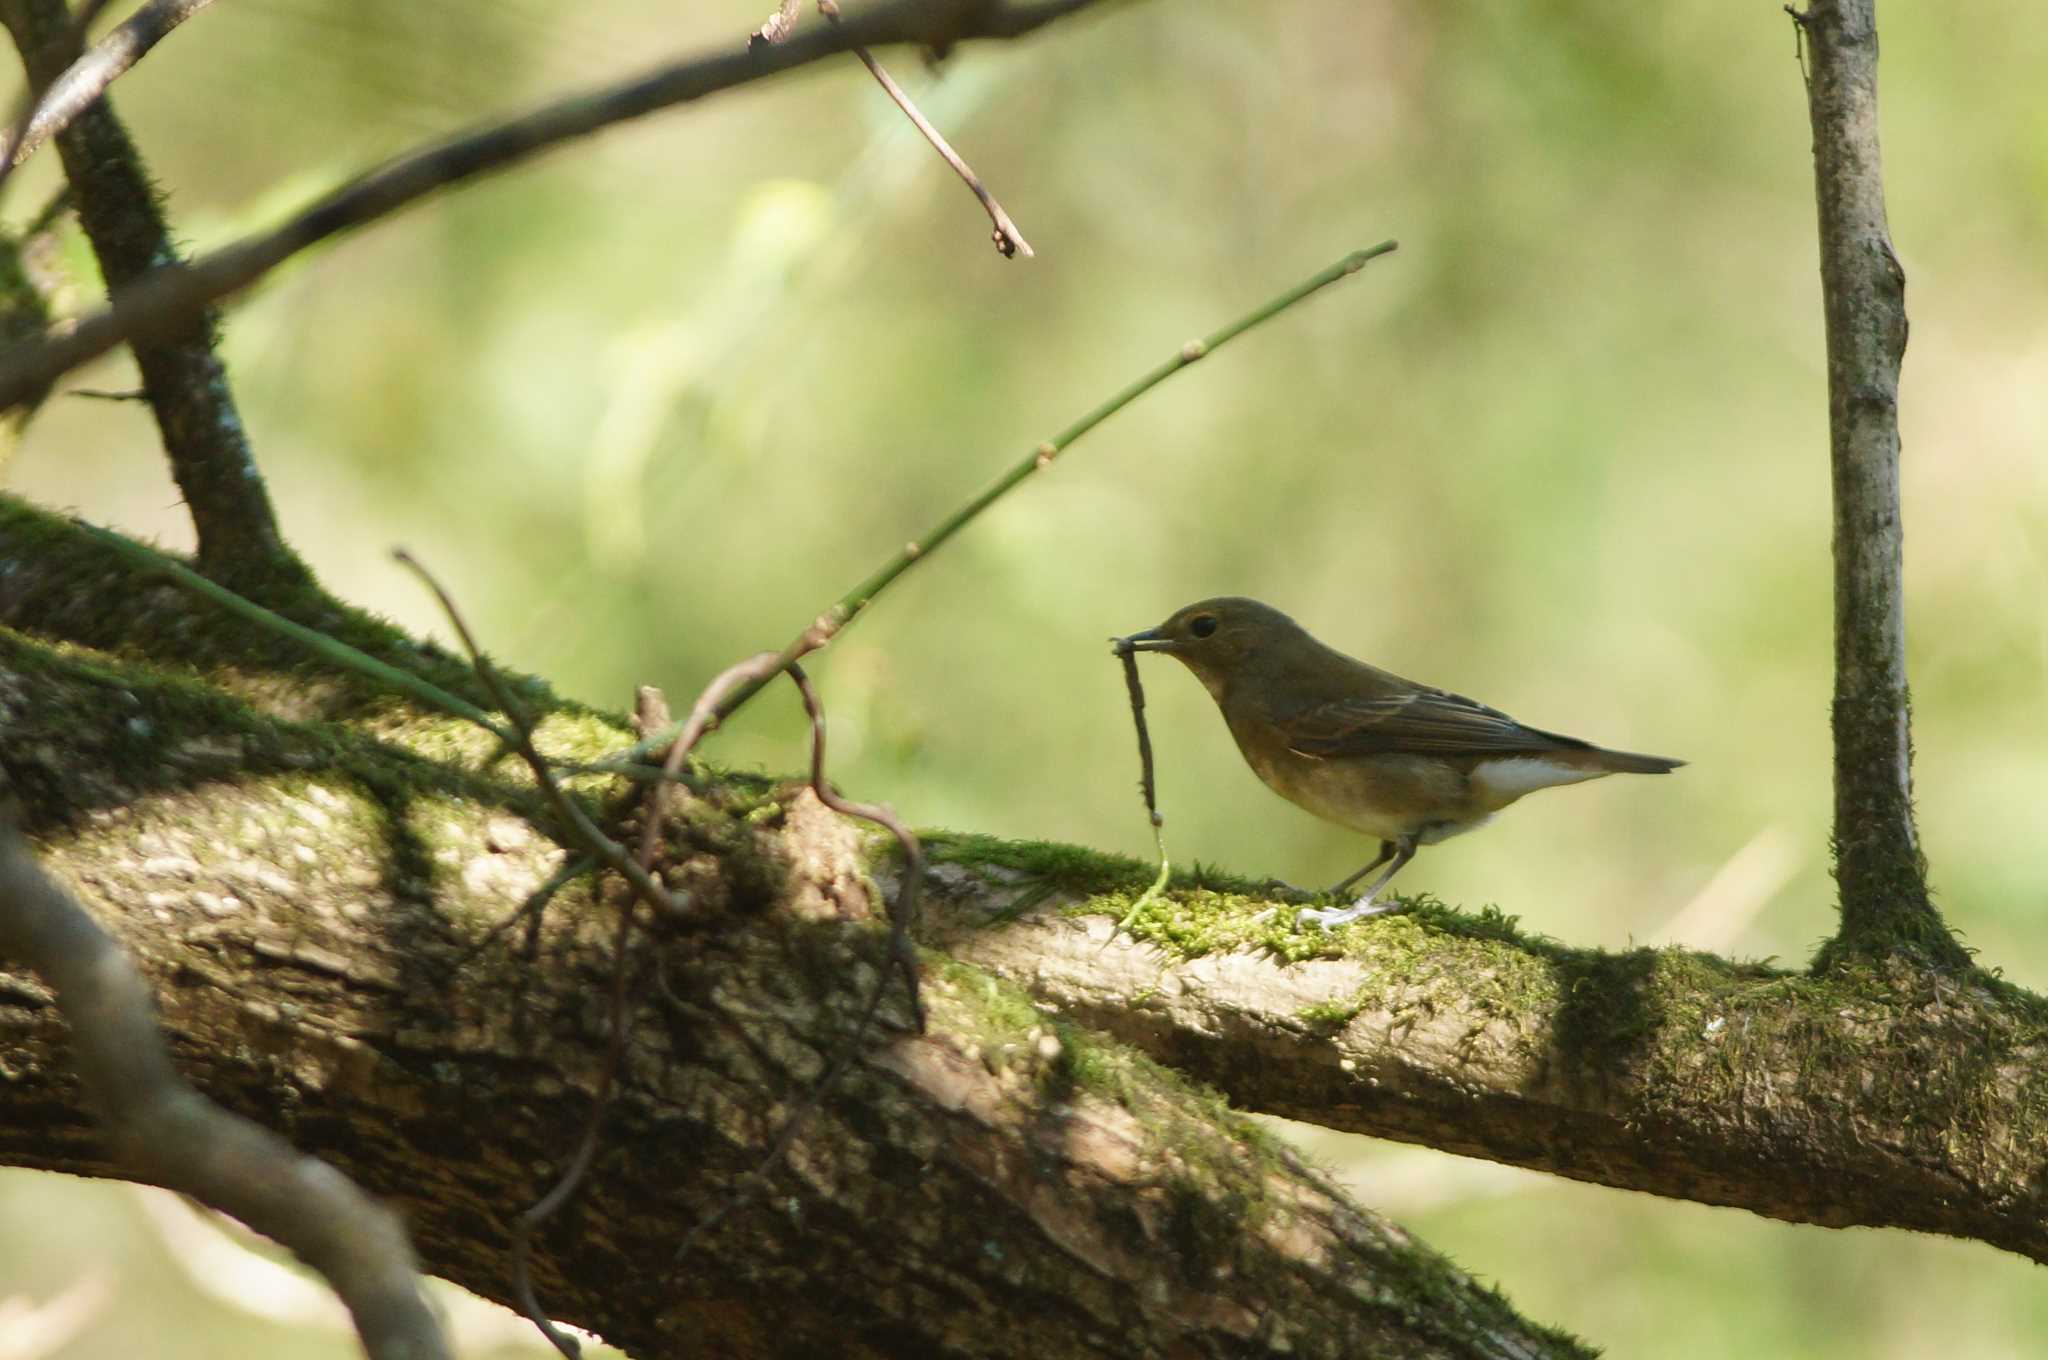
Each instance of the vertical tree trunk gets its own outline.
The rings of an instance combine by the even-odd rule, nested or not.
[[[1880,162],[1876,80],[1878,52],[1874,0],[1816,0],[1796,21],[1803,33],[1814,150],[1828,369],[1833,506],[1835,681],[1833,708],[1836,867],[1842,924],[1823,960],[1911,951],[1943,964],[1962,964],[1968,957],[1944,927],[1928,895],[1911,800],[1909,703],[1905,669],[1902,534],[1899,497],[1898,377],[1907,339],[1903,272],[1889,241]]]

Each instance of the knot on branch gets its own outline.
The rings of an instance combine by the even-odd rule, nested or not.
[[[877,916],[873,887],[863,868],[861,836],[849,819],[828,808],[808,785],[799,785],[785,797],[779,834],[780,848],[790,871],[782,903],[783,909],[806,919],[871,919]]]

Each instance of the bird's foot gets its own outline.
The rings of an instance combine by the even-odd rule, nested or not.
[[[1308,902],[1316,900],[1321,894],[1301,888],[1278,878],[1269,877],[1258,882],[1256,886],[1259,891],[1273,897],[1293,902]]]
[[[1395,903],[1377,903],[1369,896],[1346,908],[1316,909],[1304,909],[1298,914],[1297,921],[1309,923],[1326,930],[1333,927],[1391,912],[1397,909]]]

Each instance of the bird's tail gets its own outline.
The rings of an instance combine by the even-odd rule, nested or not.
[[[1652,774],[1664,774],[1684,765],[1687,761],[1653,755],[1624,752],[1601,748],[1595,748],[1594,752],[1602,768],[1608,772]]]

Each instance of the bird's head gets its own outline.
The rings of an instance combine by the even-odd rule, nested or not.
[[[1248,661],[1305,633],[1285,613],[1257,601],[1240,597],[1216,597],[1185,606],[1159,626],[1116,640],[1118,651],[1158,651],[1178,658],[1212,688]]]

